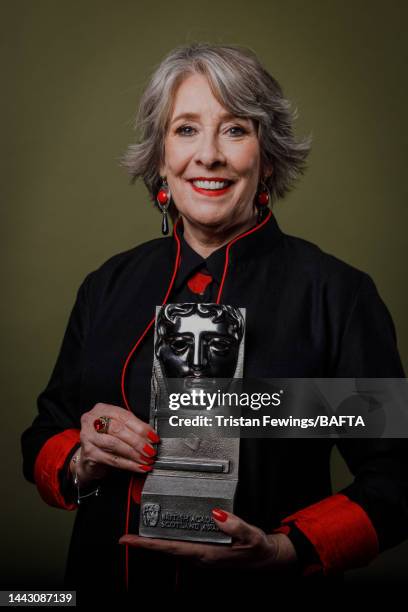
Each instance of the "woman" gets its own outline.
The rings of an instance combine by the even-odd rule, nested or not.
[[[105,598],[127,592],[133,601],[140,589],[159,588],[161,593],[194,592],[212,592],[229,585],[233,593],[285,588],[284,583],[296,581],[300,588],[341,579],[342,571],[369,563],[379,552],[405,539],[408,528],[406,459],[399,441],[342,439],[336,443],[356,479],[339,494],[332,495],[329,468],[333,439],[295,440],[241,439],[239,481],[234,515],[216,507],[212,515],[218,528],[232,536],[233,545],[224,546],[138,537],[139,505],[146,472],[152,471],[160,439],[148,423],[155,305],[173,302],[216,302],[246,308],[245,377],[403,377],[392,320],[370,277],[303,240],[283,234],[267,205],[284,196],[303,171],[311,140],[296,141],[293,134],[294,115],[276,80],[263,68],[253,53],[239,47],[196,44],[172,51],[158,67],[144,93],[139,110],[140,142],[130,147],[123,161],[134,180],[141,176],[162,214],[162,232],[168,233],[168,214],[175,223],[172,238],[155,239],[111,258],[87,276],[80,287],[51,379],[38,399],[39,414],[22,436],[25,478],[35,483],[46,503],[77,512],[66,571],[66,585],[94,598],[97,590]]]

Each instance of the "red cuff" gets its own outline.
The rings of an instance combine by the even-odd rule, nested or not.
[[[313,545],[320,559],[324,575],[343,571],[367,565],[379,553],[379,546],[376,532],[368,516],[361,506],[342,494],[336,494],[297,512],[287,517],[282,521],[282,526],[275,531],[288,534],[289,523],[294,523],[305,535]],[[312,568],[306,568],[305,575],[319,569],[317,565]]]
[[[67,503],[60,491],[59,474],[64,465],[66,459],[73,446],[80,441],[80,429],[67,429],[55,435],[48,439],[41,449],[36,459],[34,469],[34,479],[42,499],[49,505],[68,510],[74,510],[78,507],[76,503]]]

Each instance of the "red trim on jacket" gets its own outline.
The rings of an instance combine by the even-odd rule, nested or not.
[[[52,506],[68,510],[73,510],[77,509],[77,503],[67,503],[61,493],[59,479],[59,472],[63,467],[66,459],[73,446],[80,441],[80,429],[67,429],[55,435],[48,439],[41,449],[36,459],[34,467],[34,479],[42,499],[48,504]]]
[[[129,528],[131,505],[131,501],[133,497],[140,502],[144,479],[142,482],[135,474],[131,474],[128,488],[126,508],[125,535],[129,533]],[[121,381],[121,391],[125,406],[128,411],[132,411],[127,398],[125,387],[126,371],[133,354],[143,339],[155,322],[155,315],[147,325],[142,333],[127,356],[125,363],[122,370]],[[181,260],[180,256],[181,250],[180,240],[177,234],[177,227],[180,221],[180,217],[174,225],[173,234],[177,244],[177,249],[175,262],[171,279],[164,297],[162,304],[166,304],[171,291],[174,284]],[[125,579],[126,591],[129,591],[129,544],[125,544]]]
[[[282,522],[282,526],[274,531],[288,534],[288,527],[292,522],[300,529],[313,545],[321,561],[321,567],[316,565],[305,567],[304,576],[319,570],[327,575],[367,565],[379,553],[379,547],[377,534],[368,516],[361,506],[342,494],[336,494],[286,517]]]
[[[131,496],[134,503],[140,505],[141,501],[142,492],[146,478],[146,475],[133,475],[131,491]]]

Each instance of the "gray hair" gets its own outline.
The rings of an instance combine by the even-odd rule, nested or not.
[[[263,179],[270,192],[272,202],[284,197],[307,167],[305,161],[310,150],[312,136],[296,141],[293,130],[294,121],[298,116],[297,110],[292,110],[290,101],[285,98],[278,82],[261,64],[255,53],[250,49],[234,45],[223,45],[204,43],[195,43],[177,47],[168,54],[154,72],[142,95],[135,123],[135,129],[140,131],[140,142],[130,145],[119,163],[129,171],[132,185],[138,177],[142,177],[153,202],[161,185],[160,168],[164,161],[164,142],[170,120],[176,90],[184,79],[194,73],[203,74],[207,78],[213,94],[226,110],[236,116],[252,119],[257,127],[261,153],[261,168],[271,164],[273,168],[272,176]],[[169,210],[174,220],[177,211]]]

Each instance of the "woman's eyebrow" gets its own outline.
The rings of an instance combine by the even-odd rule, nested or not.
[[[188,112],[183,112],[172,119],[171,124],[172,124],[181,119],[194,120],[198,120],[200,119],[200,115],[196,113]],[[219,117],[223,120],[234,119],[238,119],[242,120],[247,121],[248,119],[244,117],[239,117],[228,112],[224,113]]]

